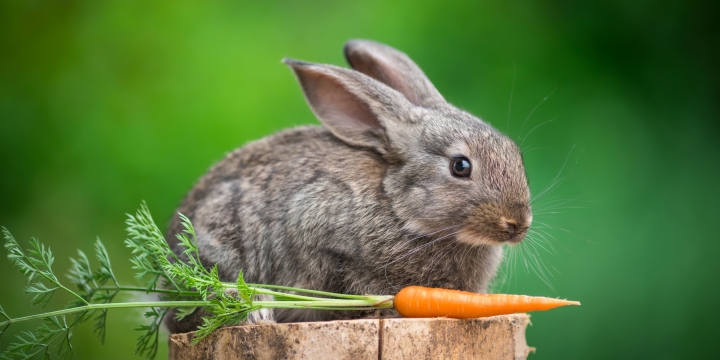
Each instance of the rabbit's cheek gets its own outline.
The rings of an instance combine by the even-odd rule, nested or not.
[[[460,242],[475,246],[486,245],[499,245],[499,243],[469,228],[465,227],[456,235],[456,239]]]

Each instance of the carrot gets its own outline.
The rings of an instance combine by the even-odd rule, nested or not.
[[[416,286],[408,286],[397,293],[394,299],[394,307],[403,317],[430,317],[473,318],[536,311],[542,311],[565,305],[580,305],[580,302],[542,297],[534,297],[522,295],[490,294],[483,294],[454,290]]]

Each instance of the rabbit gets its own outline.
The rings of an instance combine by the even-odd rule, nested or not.
[[[520,148],[510,139],[480,119],[449,104],[420,69],[406,54],[386,45],[366,40],[348,40],[343,50],[351,69],[283,58],[295,74],[310,107],[323,126],[304,126],[279,132],[236,149],[208,171],[185,198],[178,210],[194,222],[201,261],[208,267],[217,263],[221,279],[233,282],[241,269],[247,282],[272,284],[350,294],[395,294],[402,286],[419,285],[485,293],[502,259],[502,244],[521,242],[532,222],[530,194]],[[251,314],[246,323],[317,321],[372,316],[367,312],[268,309]],[[193,331],[200,322],[201,312],[178,322],[168,315],[166,324],[171,333]],[[182,230],[177,214],[171,220],[166,240],[180,254],[174,235]],[[379,316],[398,316],[393,310],[384,310]]]

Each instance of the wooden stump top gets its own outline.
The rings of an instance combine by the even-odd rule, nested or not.
[[[219,329],[195,346],[190,345],[194,333],[176,334],[170,336],[169,346],[170,360],[229,359],[451,359],[526,359],[529,352],[534,350],[526,345],[525,330],[530,318],[526,313],[484,318],[463,320],[442,318],[422,319],[394,318],[258,325],[229,327]]]

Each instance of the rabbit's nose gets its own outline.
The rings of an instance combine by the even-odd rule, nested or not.
[[[512,236],[516,234],[518,231],[518,225],[516,221],[512,219],[507,219],[503,217],[502,219],[501,217],[501,222],[506,231]]]

